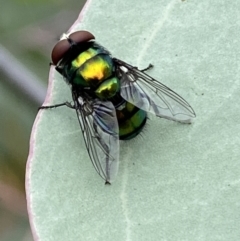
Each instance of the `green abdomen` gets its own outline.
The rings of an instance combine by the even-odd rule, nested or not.
[[[147,115],[146,112],[140,109],[128,102],[126,102],[124,108],[120,110],[117,109],[116,112],[118,120],[119,128],[119,139],[124,140],[128,140],[133,138],[140,133],[144,126],[146,122]]]

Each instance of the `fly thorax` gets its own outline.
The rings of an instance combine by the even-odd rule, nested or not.
[[[88,86],[95,90],[103,81],[107,79],[113,75],[113,63],[112,59],[109,54],[103,53],[98,49],[91,48],[77,56],[71,63],[71,71],[73,71],[71,83],[72,82],[73,85],[84,86]]]

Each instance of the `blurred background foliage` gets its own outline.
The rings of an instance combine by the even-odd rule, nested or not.
[[[50,57],[51,51],[54,45],[58,40],[62,33],[66,32],[76,19],[86,0],[10,0],[6,1],[0,0],[0,106],[0,241],[33,241],[29,225],[27,213],[25,193],[25,168],[28,155],[30,134],[33,123],[37,113],[37,109],[43,102],[47,88]]]

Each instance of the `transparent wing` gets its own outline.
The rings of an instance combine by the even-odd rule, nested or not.
[[[145,73],[130,65],[118,59],[114,58],[113,60],[116,66],[116,72],[121,81],[121,95],[124,99],[133,104],[139,108],[152,113],[159,117],[165,118],[183,123],[191,123],[191,118],[194,118],[196,116],[194,111],[188,102],[172,90]]]
[[[84,139],[86,146],[88,152],[93,165],[97,172],[107,183],[111,183],[117,175],[119,162],[119,145],[118,124],[115,109],[112,103],[108,101],[101,101],[97,100],[89,101],[85,100],[73,93],[73,98],[75,106]]]

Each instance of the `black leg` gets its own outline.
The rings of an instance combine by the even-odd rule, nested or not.
[[[70,108],[75,109],[75,105],[70,103],[71,102],[64,102],[64,103],[48,106],[42,106],[38,108],[38,110],[43,109],[48,109],[55,108],[63,106],[66,106]]]
[[[152,64],[149,64],[148,67],[145,68],[139,71],[144,72],[154,67]]]

